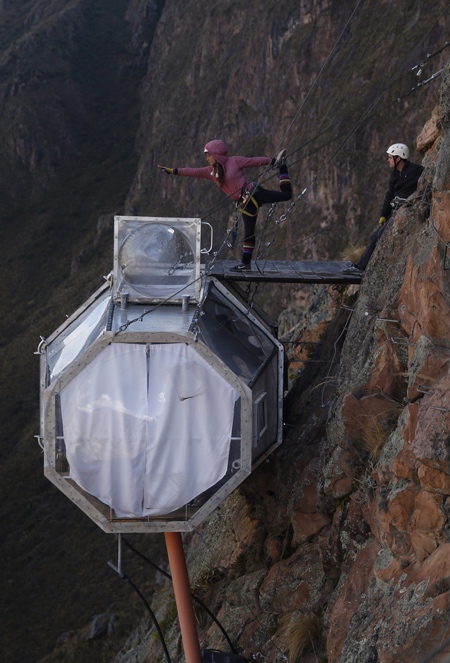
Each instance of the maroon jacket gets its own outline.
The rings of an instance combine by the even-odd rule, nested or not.
[[[243,169],[253,167],[258,167],[265,166],[271,163],[271,157],[250,157],[236,156],[228,157],[228,149],[225,143],[221,140],[214,140],[207,143],[204,149],[210,153],[223,167],[225,176],[223,184],[219,182],[213,168],[209,166],[198,168],[178,168],[176,173],[180,176],[208,179],[212,180],[225,194],[234,200],[238,200],[242,189],[248,182]]]

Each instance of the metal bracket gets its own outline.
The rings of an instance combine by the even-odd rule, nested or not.
[[[111,560],[107,562],[108,566],[110,566],[122,579],[124,575],[124,574],[122,570],[122,534],[119,533],[117,536],[118,542],[118,558],[117,565],[114,564]]]
[[[211,236],[210,245],[209,249],[204,248],[199,252],[202,254],[208,254],[211,252],[213,245],[213,229],[211,224],[207,222],[203,221],[201,221],[201,225],[205,225],[209,226],[211,232]]]
[[[44,354],[44,346],[46,346],[46,341],[44,337],[40,336],[41,341],[40,342],[38,346],[37,351],[32,354],[38,355],[43,354]]]
[[[43,451],[44,451],[44,447],[43,438],[41,435],[36,435],[34,436],[37,440],[39,445],[42,450]]]

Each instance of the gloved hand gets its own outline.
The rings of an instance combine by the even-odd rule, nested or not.
[[[382,226],[386,223],[387,219],[383,216],[381,216],[379,220],[379,225]]]
[[[177,175],[178,173],[178,169],[176,168],[171,168],[158,165],[158,167],[159,169],[167,174],[172,175]]]

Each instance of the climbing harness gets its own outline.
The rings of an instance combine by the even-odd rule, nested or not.
[[[250,216],[257,216],[259,210],[259,206],[254,196],[259,188],[258,184],[254,182],[249,182],[242,188],[241,194],[239,198],[236,202],[236,208],[243,214]],[[256,210],[252,213],[246,210],[246,208],[249,202],[253,203],[255,209]]]

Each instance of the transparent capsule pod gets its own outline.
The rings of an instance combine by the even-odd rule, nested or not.
[[[244,294],[235,286],[206,276],[200,265],[200,237],[193,219],[130,218],[116,217],[114,278],[105,284],[41,345],[41,431],[46,476],[106,532],[190,531],[197,526],[282,442],[283,347],[276,339],[275,328],[256,306],[249,307]]]

